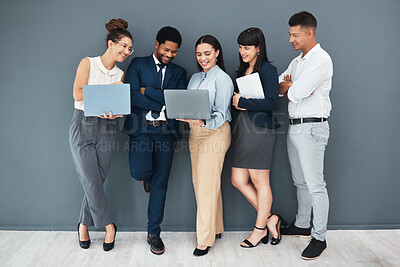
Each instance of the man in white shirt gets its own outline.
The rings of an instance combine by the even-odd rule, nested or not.
[[[324,152],[329,138],[329,125],[327,119],[330,115],[331,105],[329,94],[332,82],[333,68],[331,59],[327,52],[322,49],[315,39],[315,34],[317,22],[314,16],[308,12],[303,11],[292,16],[289,21],[289,40],[295,50],[302,50],[301,54],[292,61],[285,72],[280,75],[279,80],[280,94],[285,96],[289,101],[288,107],[289,117],[289,127],[287,137],[287,150],[293,178],[297,191],[298,210],[295,222],[287,228],[282,229],[282,235],[303,236],[312,236],[310,243],[302,253],[302,259],[314,259],[319,257],[327,248],[325,237],[327,229],[329,202],[323,171]],[[312,230],[310,226],[311,212],[313,213]]]

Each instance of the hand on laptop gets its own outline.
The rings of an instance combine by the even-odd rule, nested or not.
[[[112,112],[109,112],[109,116],[106,116],[108,115],[104,112],[103,111],[103,116],[97,116],[100,118],[109,119],[113,120],[117,118],[123,117],[123,115],[112,115]]]

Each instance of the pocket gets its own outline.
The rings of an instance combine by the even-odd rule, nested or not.
[[[98,117],[90,116],[88,117],[82,116],[81,122],[84,124],[89,125],[97,125],[98,123],[99,118]]]
[[[81,140],[88,143],[91,143],[95,141],[98,129],[98,118],[96,117],[88,117],[82,116],[80,122],[80,130]]]
[[[311,135],[315,142],[323,142],[326,146],[327,144],[330,130],[329,129],[329,125],[326,123],[317,123],[311,127],[310,132]]]

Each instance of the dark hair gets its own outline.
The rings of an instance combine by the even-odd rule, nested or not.
[[[224,72],[225,70],[223,55],[222,48],[218,40],[214,36],[210,35],[204,35],[198,39],[195,45],[195,48],[200,44],[206,43],[210,45],[214,48],[215,52],[219,50],[219,54],[217,58],[217,64]],[[198,64],[197,63],[199,71],[200,70],[202,70],[202,67]]]
[[[132,36],[130,32],[126,30],[128,26],[128,23],[124,20],[120,18],[121,19],[112,19],[104,25],[109,32],[106,39],[106,45],[108,48],[108,41],[110,40],[114,42],[118,42],[121,38],[126,37],[131,38],[129,39],[133,40]]]
[[[302,11],[293,15],[289,20],[289,26],[292,26],[290,27],[301,25],[301,27],[307,27],[311,28],[315,31],[317,27],[317,21],[315,17],[310,13],[306,11]]]
[[[265,38],[263,32],[258,28],[252,27],[247,29],[240,33],[237,39],[237,44],[244,46],[250,46],[255,45],[253,46],[259,47],[259,52],[257,60],[254,66],[253,71],[259,72],[261,68],[261,64],[263,61],[270,62],[267,56],[266,45]],[[249,63],[244,63],[241,56],[239,52],[239,57],[240,65],[236,73],[242,73],[249,67]]]
[[[166,42],[166,41],[170,41],[178,44],[178,48],[180,47],[182,42],[182,38],[178,30],[172,27],[168,26],[161,28],[158,32],[156,38],[159,44],[162,44]]]

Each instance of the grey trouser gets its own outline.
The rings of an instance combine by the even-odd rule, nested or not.
[[[308,123],[298,124],[289,126],[287,138],[287,145],[288,155],[292,173],[292,177],[297,190],[298,211],[296,216],[295,225],[301,228],[310,228],[311,212],[313,212],[313,221],[312,236],[318,240],[324,241],[327,230],[327,225],[329,206],[329,200],[323,173],[324,155],[325,150],[328,140],[330,131],[328,122]]]
[[[93,117],[85,117],[83,111],[76,109],[71,124],[69,134],[69,142],[74,163],[80,180],[84,190],[84,195],[79,221],[84,225],[90,226],[94,225],[97,228],[102,228],[111,223],[112,223],[109,212],[106,198],[103,186],[105,180],[109,169],[112,154],[115,143],[116,127],[115,121]]]

